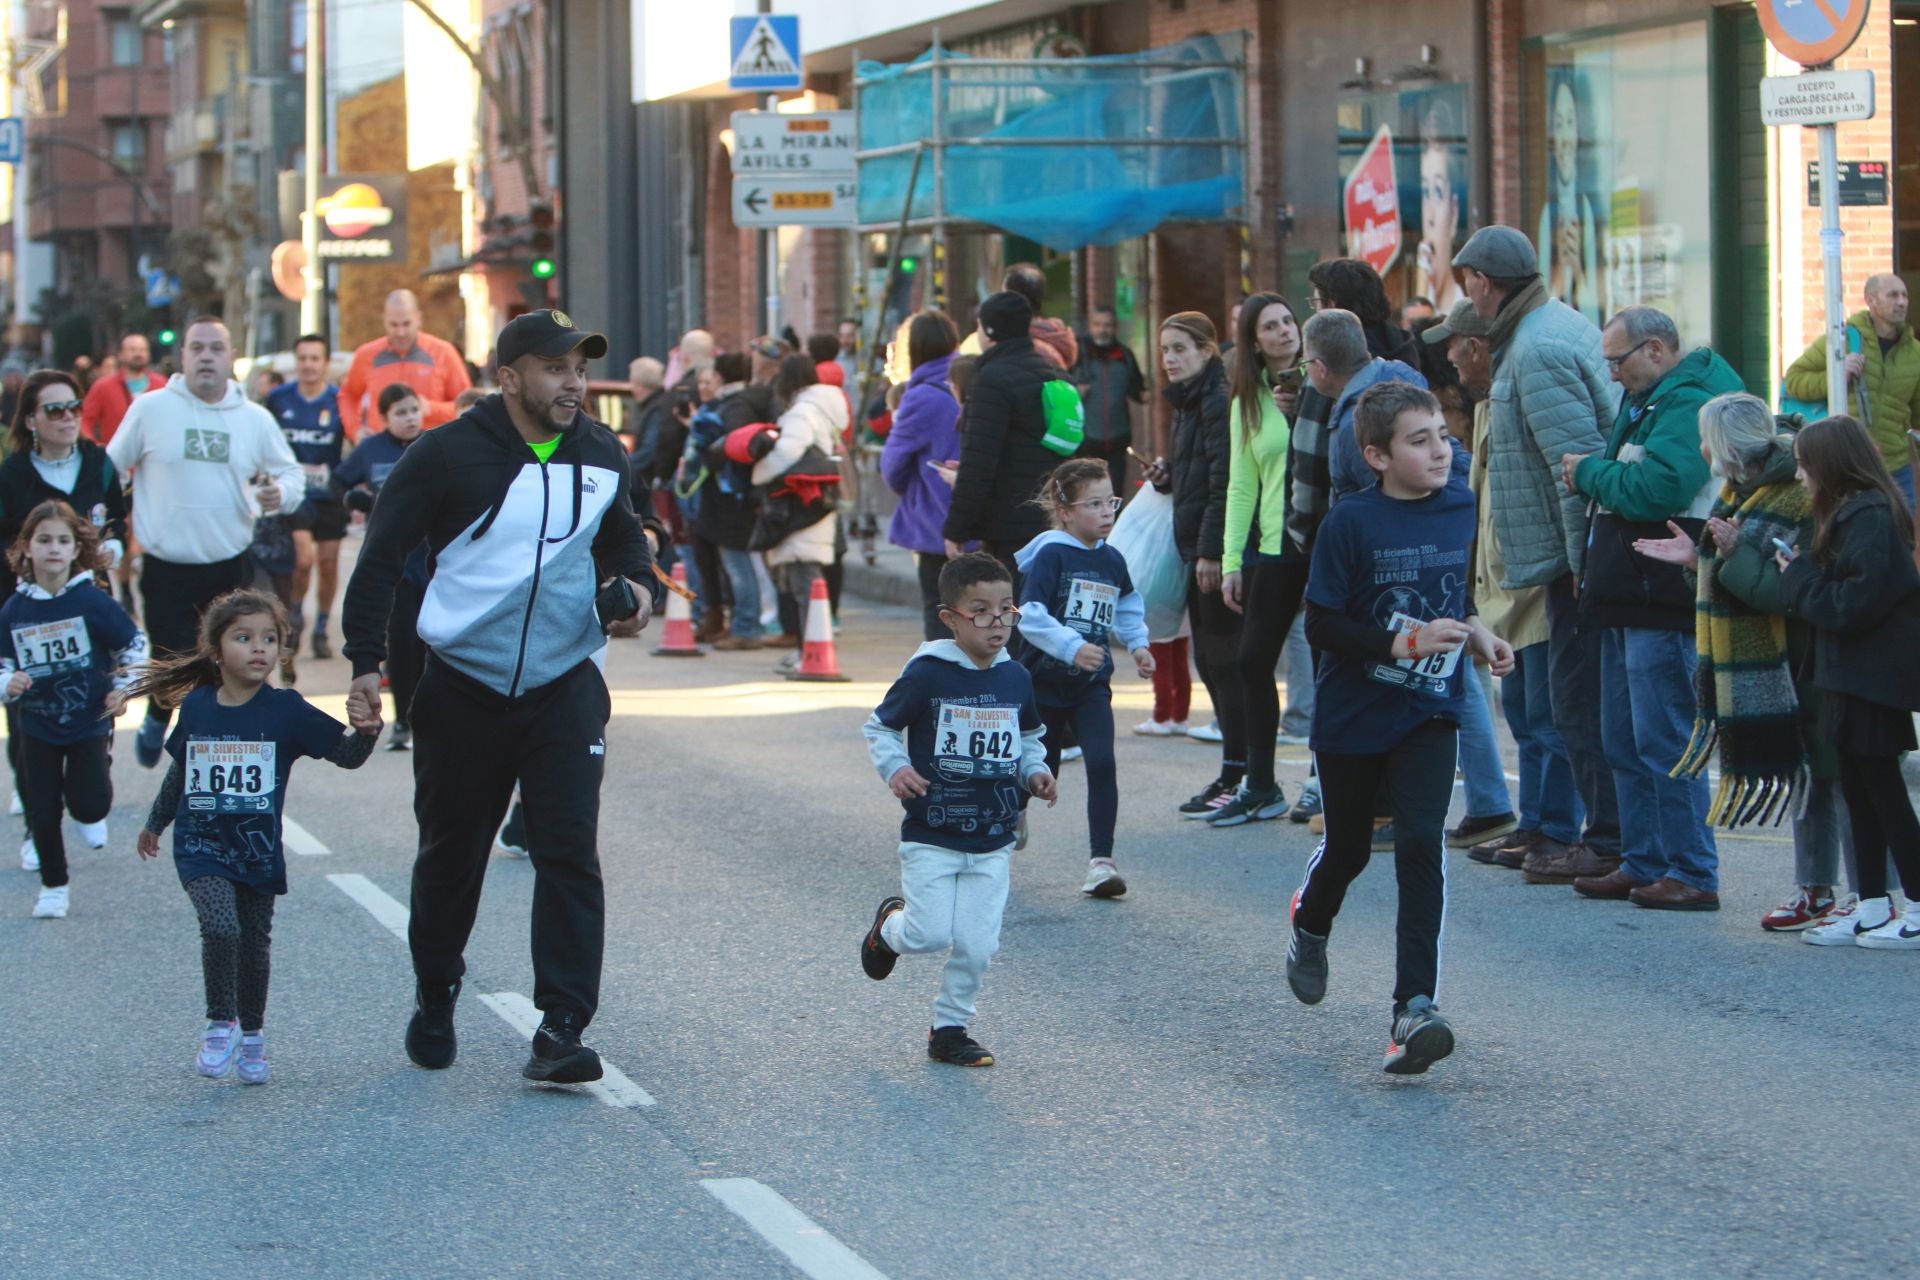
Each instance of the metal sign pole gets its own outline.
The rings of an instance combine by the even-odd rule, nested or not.
[[[1848,412],[1849,389],[1844,365],[1848,349],[1845,331],[1842,261],[1843,232],[1840,225],[1838,195],[1837,125],[1832,124],[1816,125],[1819,156],[1819,190],[1821,213],[1820,245],[1823,264],[1825,317],[1826,321],[1828,410],[1830,415],[1842,415]]]

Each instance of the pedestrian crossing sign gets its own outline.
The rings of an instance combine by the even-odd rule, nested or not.
[[[731,18],[731,70],[729,86],[734,91],[763,91],[798,90],[804,87],[798,16],[761,14]]]

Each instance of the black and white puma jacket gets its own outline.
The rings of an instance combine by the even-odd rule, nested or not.
[[[343,606],[344,650],[356,677],[379,670],[393,595],[408,552],[426,540],[433,568],[419,619],[419,635],[440,659],[504,697],[519,697],[566,674],[606,643],[594,606],[601,579],[617,573],[650,590],[657,606],[662,595],[643,528],[631,505],[626,452],[613,432],[581,413],[575,417],[548,463],[539,462],[513,425],[500,394],[482,399],[453,421],[423,434],[406,450],[379,492]]]

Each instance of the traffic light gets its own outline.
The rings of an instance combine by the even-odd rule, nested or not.
[[[904,256],[900,259],[899,270],[904,275],[912,275],[917,272],[919,263],[917,258],[910,256]]]
[[[171,304],[156,308],[152,317],[152,321],[156,327],[152,337],[154,349],[153,355],[157,357],[170,352],[178,341],[178,334]]]
[[[162,327],[156,335],[156,340],[162,348],[171,348],[177,340],[177,331],[171,327]]]
[[[528,218],[530,229],[528,244],[531,256],[528,273],[536,280],[545,281],[554,277],[558,271],[554,255],[556,243],[555,232],[555,213],[550,203],[539,201],[531,205]]]

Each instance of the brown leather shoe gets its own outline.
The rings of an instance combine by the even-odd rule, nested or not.
[[[1558,856],[1564,853],[1569,847],[1541,833],[1536,833],[1536,838],[1523,848],[1509,844],[1495,850],[1491,864],[1513,870],[1521,870],[1528,861]]]
[[[1623,866],[1620,855],[1603,853],[1584,843],[1573,845],[1573,873],[1578,878],[1597,878],[1609,875]]]
[[[1507,836],[1475,845],[1467,850],[1467,857],[1475,862],[1492,865],[1496,864],[1497,856],[1504,850],[1517,850],[1521,859],[1534,848],[1536,841],[1542,837],[1542,833],[1535,829],[1519,828]]]
[[[1717,911],[1721,904],[1717,893],[1694,888],[1671,877],[1666,877],[1654,884],[1633,889],[1628,895],[1629,901],[1638,906],[1650,909],[1685,911]]]
[[[757,650],[763,646],[759,637],[745,638],[729,634],[720,637],[711,643],[716,651],[727,652]]]
[[[1577,876],[1591,873],[1579,868],[1578,861],[1585,847],[1581,845],[1566,845],[1543,836],[1541,843],[1534,851],[1526,856],[1520,868],[1526,882],[1532,884],[1570,885]]]
[[[1572,884],[1578,894],[1595,899],[1626,900],[1632,891],[1646,887],[1645,883],[1630,876],[1622,869],[1618,868],[1604,876],[1596,877],[1576,877]]]

